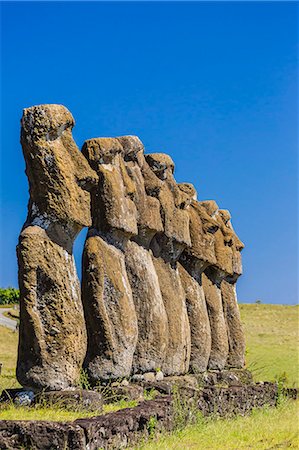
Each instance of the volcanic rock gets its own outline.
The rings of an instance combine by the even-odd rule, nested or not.
[[[20,237],[17,249],[19,269],[20,303],[20,326],[17,371],[17,378],[22,385],[35,390],[50,389],[59,390],[74,386],[78,380],[86,349],[86,332],[81,301],[80,288],[72,253],[73,241],[82,227],[91,225],[90,200],[89,191],[97,180],[97,176],[90,167],[73,140],[71,131],[74,124],[73,118],[67,109],[60,105],[40,105],[24,110],[22,121],[21,140],[29,183],[30,195],[27,219]]]
[[[149,251],[140,246],[136,242],[129,241],[127,245],[125,255],[126,267],[129,281],[131,286],[136,312],[138,324],[138,339],[133,359],[133,372],[149,372],[161,367],[166,356],[169,335],[168,320],[160,289],[159,280]]]
[[[90,233],[85,243],[83,258],[82,298],[84,307],[88,336],[88,349],[84,365],[87,369],[90,377],[93,382],[129,376],[131,372],[133,356],[137,343],[138,327],[132,293],[125,267],[125,254],[118,248],[101,237]]]

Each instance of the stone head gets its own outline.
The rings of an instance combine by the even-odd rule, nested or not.
[[[119,142],[123,148],[124,156],[125,161],[134,161],[138,162],[139,158],[140,157],[144,157],[144,148],[143,144],[140,139],[136,136],[130,135],[126,136],[121,136],[116,138]]]
[[[169,155],[162,153],[151,153],[153,154],[149,154],[145,155],[146,160],[149,165],[151,169],[158,178],[163,181],[167,179],[168,177],[172,178],[173,176],[175,166],[173,161]]]
[[[224,224],[223,231],[225,235],[225,239],[226,245],[230,245],[232,253],[232,276],[235,280],[238,276],[242,274],[242,265],[241,252],[244,247],[244,245],[235,232],[232,226],[231,221],[231,216],[228,210],[219,210],[219,215]]]
[[[200,202],[203,206],[208,214],[214,219],[217,224],[218,228],[214,235],[215,237],[215,250],[216,262],[214,266],[223,277],[228,276],[232,276],[233,272],[233,261],[232,238],[232,233],[230,229],[226,226],[217,205],[214,201],[206,201],[204,202]]]
[[[158,234],[154,243],[153,241],[153,250],[155,255],[161,255],[166,259],[174,261],[178,260],[185,247],[191,245],[189,230],[189,216],[186,209],[191,201],[190,193],[186,185],[185,191],[181,190],[175,180],[173,175],[174,171],[174,164],[170,156],[162,153],[145,155],[146,160],[156,178],[162,182],[161,187],[157,196],[160,202],[161,208],[160,207],[164,229],[163,233]],[[189,190],[191,189],[191,185],[189,185]],[[194,195],[193,190],[191,195]]]
[[[191,203],[187,210],[190,218],[190,225],[191,247],[187,247],[184,251],[181,257],[182,264],[189,270],[200,273],[208,266],[216,263],[215,242],[215,234],[219,227],[212,216],[212,212],[216,211],[218,207],[214,201],[211,205],[208,201],[207,203],[207,207],[210,213],[208,213],[206,207],[202,206],[202,202],[195,200],[195,196],[193,196]],[[187,188],[180,184],[180,188],[185,190]],[[193,192],[190,189],[190,194]]]
[[[72,239],[83,227],[91,225],[90,201],[90,191],[96,183],[98,178],[96,174],[90,167],[73,140],[72,131],[74,124],[73,116],[63,105],[39,105],[24,109],[21,121],[21,142],[26,165],[26,172],[29,181],[30,197],[29,211],[27,222],[33,225],[37,225],[49,231],[56,227],[64,228]]]
[[[137,235],[137,212],[134,200],[136,193],[136,187],[129,175],[124,161],[125,151],[119,139],[115,138],[95,138],[87,141],[83,144],[82,152],[85,156],[93,169],[95,170],[99,177],[98,189],[93,192],[92,199],[92,205],[93,227],[100,231],[116,236],[129,237]]]
[[[115,138],[93,138],[84,142],[82,149],[82,153],[86,158],[89,162],[90,166],[97,172],[102,164],[114,164],[116,160],[119,156],[123,157],[124,151],[122,146],[119,141]]]
[[[146,168],[151,171],[149,168],[144,156],[144,148],[142,143],[137,136],[122,136],[117,138],[124,150],[124,161],[128,176],[129,176],[135,187],[134,195],[132,199],[134,201],[137,211],[138,235],[133,239],[146,248],[148,248],[153,237],[157,232],[161,232],[163,228],[160,212],[160,204],[158,199],[152,196],[148,195],[145,182],[144,171]]]

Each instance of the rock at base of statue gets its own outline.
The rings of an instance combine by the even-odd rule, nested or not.
[[[201,374],[197,374],[196,378],[200,387],[207,387],[216,385],[225,387],[230,386],[237,386],[252,385],[254,382],[252,374],[249,370],[245,369],[226,369],[224,370],[210,370],[205,372]]]
[[[40,403],[49,407],[54,406],[73,411],[86,411],[100,413],[103,409],[103,399],[102,395],[98,392],[86,390],[64,390],[62,391],[56,391],[44,392],[39,395],[36,399],[36,403]]]
[[[12,389],[6,389],[2,391],[0,398],[0,403],[13,403],[18,406],[29,406],[34,403],[35,398],[35,394],[32,390],[20,388],[14,388]]]
[[[121,401],[140,401],[144,400],[144,392],[143,387],[136,384],[132,384],[128,383],[128,385],[124,385],[121,383],[113,383],[103,389],[103,399],[105,404],[108,404]]]

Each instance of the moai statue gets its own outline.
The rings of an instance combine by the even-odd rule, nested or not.
[[[155,234],[163,231],[163,227],[160,212],[160,203],[157,198],[147,195],[143,175],[144,170],[151,171],[144,157],[144,146],[136,136],[125,136],[117,138],[123,147],[125,164],[127,171],[135,186],[134,202],[137,209],[138,236],[132,236],[132,240],[128,241],[125,251],[126,268],[132,291],[138,323],[138,339],[133,359],[133,373],[139,373],[153,371],[161,367],[165,358],[168,345],[168,323],[167,316],[161,293],[159,282],[149,248],[151,242]],[[155,183],[159,185],[159,179]]]
[[[214,234],[219,227],[215,221],[208,214],[205,209],[196,199],[196,191],[192,184],[180,183],[179,187],[183,192],[187,193],[192,200],[190,205],[187,209],[190,220],[190,225],[191,247],[186,247],[180,258],[179,271],[182,283],[185,290],[187,308],[191,333],[191,345],[190,370],[196,373],[207,370],[211,349],[211,334],[210,323],[206,303],[202,280],[202,272],[209,266],[216,263],[215,248],[215,239]]]
[[[190,341],[190,329],[186,305],[185,291],[182,285],[177,265],[180,255],[185,248],[191,245],[189,231],[189,216],[185,209],[188,196],[180,190],[173,176],[174,166],[173,162],[169,156],[164,154],[150,154],[145,156],[147,162],[156,178],[149,175],[148,171],[144,170],[145,189],[157,196],[160,203],[160,209],[164,231],[156,234],[153,238],[150,246],[153,252],[153,261],[158,277],[163,300],[168,318],[169,339],[166,357],[162,366],[163,372],[167,375],[177,375],[186,373],[189,368],[191,342]]]
[[[89,189],[97,182],[97,176],[78,149],[72,137],[72,129],[75,121],[69,111],[61,105],[39,105],[24,110],[22,119],[21,142],[26,165],[26,172],[29,182],[30,196],[27,219],[20,235],[17,250],[19,270],[20,302],[20,322],[17,373],[18,380],[24,387],[36,390],[60,390],[74,386],[78,380],[86,349],[86,333],[79,284],[72,252],[73,242],[82,228],[91,225]]]
[[[236,290],[236,283],[239,277],[242,273],[242,269],[241,252],[244,247],[244,245],[237,236],[234,231],[230,221],[231,217],[229,212],[225,210],[219,210],[219,219],[223,224],[221,228],[227,243],[231,249],[232,264],[230,273],[227,273],[221,284],[221,289],[224,315],[227,326],[229,349],[228,358],[226,363],[227,367],[240,368],[244,367],[245,361],[245,338],[238,306]]]
[[[221,370],[225,367],[229,351],[227,330],[226,321],[224,316],[221,289],[221,284],[231,266],[231,250],[221,230],[221,226],[218,219],[218,205],[213,201],[199,202],[201,206],[205,208],[209,216],[217,222],[218,228],[214,234],[214,243],[216,260],[214,264],[208,266],[202,274],[202,280],[209,316],[211,332],[211,351],[208,366],[209,369]]]
[[[152,190],[159,190],[159,186],[161,186],[161,181],[157,177],[153,175],[151,169],[147,163],[144,154],[144,146],[137,136],[124,136],[116,138],[123,146],[125,165],[128,174],[132,180],[135,186],[134,201],[137,211],[137,218],[138,234],[131,238],[145,248],[149,248],[152,239],[157,232],[163,232],[163,226],[160,214],[160,202],[152,193],[148,193],[146,190],[144,178],[144,173],[150,173],[155,183]]]
[[[137,211],[133,200],[135,193],[135,185],[128,175],[125,165],[123,147],[117,139],[111,138],[97,138],[86,141],[82,151],[92,167],[97,173],[99,177],[99,183],[97,187],[92,193],[92,216],[93,222],[86,239],[83,256],[82,279],[82,296],[88,336],[88,349],[84,365],[87,369],[92,382],[122,377],[131,375],[133,356],[136,347],[138,335],[138,328],[137,319],[132,292],[126,270],[125,259],[125,251],[129,238],[138,234],[137,221]]]

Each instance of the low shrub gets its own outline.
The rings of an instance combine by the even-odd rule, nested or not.
[[[19,290],[11,287],[7,287],[9,288],[0,288],[0,305],[5,305],[14,304],[19,302],[19,294],[20,296]]]

